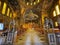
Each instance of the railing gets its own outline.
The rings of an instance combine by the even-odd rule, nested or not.
[[[0,36],[0,45],[1,45],[5,44],[6,40],[6,36]]]

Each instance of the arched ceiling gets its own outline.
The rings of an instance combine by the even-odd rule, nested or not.
[[[39,0],[41,1],[35,5],[28,5],[24,2],[27,1],[29,1],[27,0],[18,0],[18,1],[22,10],[22,8],[24,8],[26,13],[26,9],[27,10],[31,9],[36,11],[39,12],[40,16],[42,12],[45,13],[47,13],[50,9],[52,6],[54,1],[55,1],[55,2],[59,0]],[[30,1],[35,1],[33,0],[29,0]]]
[[[18,15],[19,13],[18,18],[20,15],[20,14],[23,15],[24,15],[25,12],[26,14],[26,11],[32,9],[32,11],[38,15],[41,16],[43,11],[43,13],[48,13],[48,12],[51,8],[53,4],[53,2],[59,1],[57,0],[40,0],[40,2],[35,5],[27,5],[26,2],[33,2],[37,0],[8,0],[8,1],[11,5],[15,11],[19,12]],[[35,11],[36,12],[34,12],[34,11]],[[21,14],[21,13],[22,13],[22,14]]]
[[[12,10],[17,11],[15,10],[19,11],[20,10],[20,6],[17,0],[7,0],[8,4],[14,9]]]

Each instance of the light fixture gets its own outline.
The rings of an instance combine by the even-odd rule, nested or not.
[[[27,5],[31,4],[29,5],[35,5],[39,3],[41,1],[39,0],[24,0],[24,1]]]
[[[54,18],[56,15],[56,11],[54,9],[53,14]]]
[[[59,5],[56,5],[55,9],[56,8],[57,15],[59,15]]]
[[[2,12],[2,14],[5,14],[6,8],[7,6],[5,2],[4,1]]]
[[[34,20],[38,19],[38,15],[36,15],[36,14],[32,12],[32,10],[30,10],[30,12],[24,16],[25,18],[25,20]]]
[[[10,8],[8,8],[7,12],[7,16],[9,16],[10,10]]]
[[[55,22],[55,26],[58,26],[58,22]]]
[[[28,5],[29,5],[28,1],[27,4]]]
[[[34,5],[36,5],[36,2],[34,2]]]
[[[14,19],[16,17],[16,13],[14,11],[13,16]]]
[[[32,1],[31,4],[32,6]]]
[[[10,19],[12,17],[12,13],[10,13]]]
[[[1,0],[0,2],[0,8],[1,6]]]
[[[36,1],[39,3],[40,1],[41,0]]]

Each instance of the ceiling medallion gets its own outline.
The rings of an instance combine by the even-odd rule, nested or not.
[[[41,1],[39,0],[24,0],[26,5],[35,5],[39,3]]]

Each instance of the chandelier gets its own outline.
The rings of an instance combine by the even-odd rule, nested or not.
[[[35,5],[39,3],[41,1],[39,0],[24,0],[25,4],[28,5]]]
[[[24,16],[25,18],[25,20],[36,20],[38,17],[38,15],[34,14],[31,9],[30,12]]]

